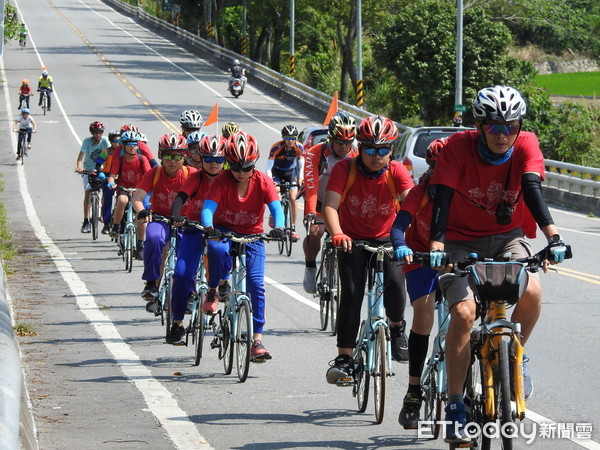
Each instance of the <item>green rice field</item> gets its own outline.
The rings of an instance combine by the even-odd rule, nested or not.
[[[535,79],[536,83],[547,88],[551,95],[580,96],[600,97],[600,72],[577,72],[575,73],[563,73],[543,75],[538,75]]]

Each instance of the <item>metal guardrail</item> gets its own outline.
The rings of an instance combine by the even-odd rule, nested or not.
[[[135,7],[127,4],[122,0],[104,0],[107,2],[149,24],[154,28],[168,31],[192,46],[197,47],[228,63],[235,59],[239,59],[248,68],[249,76],[268,84],[283,93],[290,95],[304,103],[327,112],[333,97],[325,94],[247,58],[171,24],[148,13],[140,6]],[[574,165],[551,160],[545,160],[546,174],[545,186],[552,189],[563,190],[574,194],[596,198],[600,195],[600,169]],[[339,102],[340,108],[360,120],[373,114],[344,102]]]

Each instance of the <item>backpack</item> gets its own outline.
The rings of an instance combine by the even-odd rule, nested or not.
[[[347,179],[346,184],[342,193],[341,202],[345,201],[348,192],[355,182],[358,170],[356,157],[351,159],[349,174]],[[395,183],[391,175],[391,171],[388,169],[385,173],[388,188],[392,196],[396,212],[400,211],[400,203],[397,195]]]

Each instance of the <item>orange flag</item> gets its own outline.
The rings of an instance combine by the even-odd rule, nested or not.
[[[210,125],[218,121],[218,103],[216,103],[204,124],[202,125],[205,126]]]
[[[334,114],[338,112],[338,94],[337,90],[334,94],[333,98],[328,111],[327,115],[323,124],[323,128],[325,128],[328,124]]]

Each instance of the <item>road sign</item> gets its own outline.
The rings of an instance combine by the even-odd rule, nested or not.
[[[454,111],[457,112],[466,112],[468,108],[467,107],[466,105],[454,105]]]

